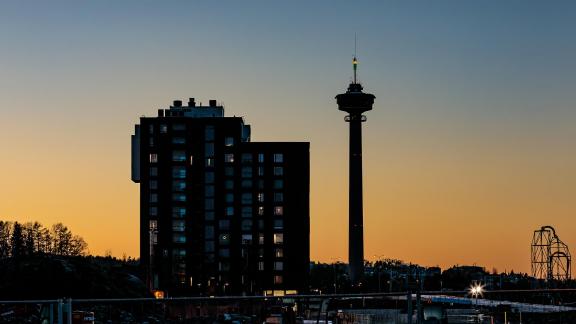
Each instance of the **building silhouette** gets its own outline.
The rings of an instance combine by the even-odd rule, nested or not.
[[[197,105],[191,97],[186,107],[178,100],[168,109],[159,109],[157,117],[141,117],[132,137],[132,180],[140,184],[140,259],[147,275],[147,283],[151,290],[157,290],[173,295],[193,294],[214,295],[247,294],[282,294],[300,292],[307,290],[309,259],[309,142],[250,142],[251,127],[240,117],[224,117],[224,108],[211,99],[208,106]]]
[[[362,280],[364,269],[363,221],[363,196],[362,173],[362,139],[361,124],[367,120],[363,112],[371,110],[375,97],[374,95],[362,92],[363,88],[361,84],[357,82],[357,60],[355,56],[353,60],[354,79],[345,93],[336,96],[337,102],[339,109],[348,113],[344,120],[349,123],[349,232],[349,262],[350,276],[352,284],[357,285]]]

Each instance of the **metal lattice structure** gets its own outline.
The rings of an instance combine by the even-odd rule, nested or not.
[[[571,256],[567,245],[561,241],[552,226],[543,226],[538,230],[534,231],[531,248],[531,262],[532,276],[536,278],[551,280],[569,280],[571,277]]]

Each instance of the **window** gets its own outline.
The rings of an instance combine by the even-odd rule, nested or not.
[[[219,261],[218,266],[219,271],[225,272],[230,270],[230,266],[229,262],[220,262]]]
[[[181,248],[176,248],[172,250],[172,253],[173,257],[179,258],[187,256],[186,255],[186,250]]]
[[[149,227],[150,231],[156,231],[158,228],[157,220],[150,220],[149,223]]]
[[[149,156],[149,162],[152,163],[157,163],[158,161],[158,155],[155,153],[150,153]]]
[[[151,193],[150,196],[150,203],[157,203],[158,201],[158,195],[155,193]]]
[[[227,206],[225,210],[226,216],[233,216],[234,214],[234,207],[230,206]]]
[[[241,203],[245,205],[252,204],[252,194],[250,193],[243,193],[241,197]]]
[[[281,229],[279,230],[283,229],[283,220],[281,219],[275,219],[273,225],[274,223],[274,229]]]
[[[172,169],[172,174],[173,178],[182,179],[186,178],[186,168],[183,166],[174,166]]]
[[[186,128],[185,124],[179,123],[174,123],[176,124],[172,124],[172,130],[177,131],[182,131],[186,130]]]
[[[243,178],[251,178],[252,176],[252,167],[244,167],[242,168],[242,172],[241,174]]]
[[[234,176],[234,168],[232,167],[226,167],[225,170],[225,175],[229,177]]]
[[[172,230],[175,232],[184,232],[185,230],[185,221],[183,220],[172,220]]]
[[[178,192],[183,191],[186,189],[186,182],[183,180],[173,180],[172,183],[172,191]]]
[[[204,190],[205,198],[209,198],[214,197],[214,191],[215,193],[214,185],[206,185]]]
[[[156,245],[158,242],[158,236],[157,231],[154,231],[151,233],[150,240],[152,243],[152,244]],[[153,251],[150,252],[153,253]]]
[[[209,125],[205,127],[205,141],[213,141],[214,139],[214,126]]]
[[[225,195],[225,199],[226,203],[230,203],[230,204],[234,202],[234,194],[230,193],[228,193]]]
[[[258,175],[259,176],[261,177],[264,176],[264,168],[263,166],[259,166],[257,169]]]
[[[175,233],[174,235],[173,233],[173,243],[186,243],[186,236],[183,234],[179,233]]]
[[[207,157],[205,160],[205,167],[214,167],[214,158],[212,157]]]
[[[258,214],[259,216],[263,216],[264,214],[264,208],[263,206],[259,206],[258,209]]]
[[[152,125],[149,125],[149,133],[152,134],[154,133],[154,125],[150,124]]]
[[[174,150],[172,153],[172,161],[177,162],[181,162],[186,161],[186,155],[185,151],[181,150]]]
[[[154,147],[154,137],[149,137],[149,147]]]
[[[205,211],[205,220],[214,220],[215,215],[214,212],[215,211]]]
[[[251,163],[252,161],[252,154],[250,153],[243,153],[241,157],[241,162],[244,163]]]
[[[261,233],[259,235],[259,244],[262,245],[264,244],[264,235],[265,234]]]
[[[225,258],[231,257],[230,256],[230,250],[228,248],[224,248],[219,250],[219,256]]]
[[[264,220],[260,219],[259,221],[258,219],[258,230],[264,230]]]
[[[261,192],[257,194],[257,201],[260,202],[264,202],[264,193]]]
[[[260,271],[264,271],[264,263],[263,261],[259,261],[258,264],[258,270]]]
[[[242,244],[247,245],[251,244],[252,242],[252,234],[243,234],[242,237]]]
[[[252,221],[250,220],[242,220],[241,225],[241,230],[244,231],[251,231],[252,229]]]
[[[210,198],[206,198],[205,200],[205,204],[204,208],[207,210],[214,210],[214,199]]]
[[[281,206],[275,206],[274,209],[274,215],[280,216],[283,215],[283,207]]]
[[[258,186],[257,188],[261,190],[264,189],[264,180],[260,179],[259,181],[258,179]]]
[[[282,258],[283,256],[283,248],[275,248],[275,257],[278,258]]]
[[[264,163],[264,155],[263,153],[259,153],[258,156],[258,162],[260,163]]]
[[[214,241],[205,241],[204,244],[204,251],[207,252],[214,252],[215,250],[215,246]]]
[[[275,155],[274,153],[273,159],[274,163],[282,163],[283,161],[283,154],[281,153],[276,153]]]
[[[282,271],[283,269],[283,262],[281,261],[278,261],[274,262],[274,270],[278,271]]]
[[[283,174],[283,167],[274,167],[274,175],[277,176],[282,176]]]
[[[220,234],[219,237],[219,244],[222,245],[228,245],[230,242],[230,235],[225,233],[226,234]]]
[[[150,167],[149,172],[150,176],[153,177],[154,177],[158,175],[158,171],[157,167]]]
[[[251,218],[252,216],[252,207],[246,206],[244,207],[242,207],[241,214],[242,218]]]
[[[233,163],[234,161],[234,154],[230,153],[224,155],[224,159],[225,163]]]
[[[230,227],[230,221],[228,220],[220,220],[219,223],[219,229],[222,230],[228,230]]]
[[[205,156],[208,157],[213,157],[214,155],[214,144],[212,143],[206,143],[205,146]]]
[[[157,207],[150,207],[149,214],[152,216],[156,216],[158,214],[158,210]]]
[[[215,261],[215,257],[213,253],[208,253],[206,254],[205,254],[204,258],[204,262],[207,263],[214,263]]]
[[[234,138],[232,137],[225,137],[225,146],[228,146],[229,147],[234,145]]]
[[[244,179],[246,180],[242,180],[241,185],[241,187],[245,189],[249,189],[252,188],[252,180],[250,180]]]
[[[186,215],[186,208],[182,207],[173,207],[172,210],[172,217],[175,218],[184,218]]]
[[[194,161],[193,155],[190,155],[189,161],[190,165],[193,165],[193,159]]]
[[[233,190],[234,186],[234,182],[231,180],[226,180],[225,183],[225,189],[229,190]]]
[[[274,189],[283,189],[284,186],[283,181],[278,179],[279,180],[274,180]]]
[[[275,244],[282,244],[283,242],[283,234],[281,233],[274,233],[273,238],[274,245]]]
[[[150,179],[149,184],[150,189],[157,189],[158,185],[156,180],[151,180]]]
[[[175,202],[185,202],[186,200],[186,195],[183,193],[174,193],[172,196],[172,200]]]
[[[274,278],[274,284],[282,284],[283,282],[283,276],[279,275],[275,275]]]
[[[283,194],[282,192],[277,192],[275,193],[274,194],[274,202],[282,202],[284,201]]]
[[[185,138],[183,137],[173,137],[172,139],[172,143],[175,144],[185,144],[186,142]]]
[[[214,183],[214,172],[210,172],[212,171],[208,172],[205,172],[205,183],[209,184]]]
[[[160,132],[163,133],[167,133],[167,129],[168,129],[166,124],[161,124],[160,127]]]
[[[205,239],[209,240],[214,238],[214,227],[212,226],[205,226]]]

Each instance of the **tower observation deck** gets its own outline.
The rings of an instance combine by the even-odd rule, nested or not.
[[[358,62],[355,56],[353,60],[354,75],[354,79],[345,93],[337,95],[336,98],[339,110],[349,113],[344,120],[349,123],[349,223],[349,261],[350,277],[353,284],[356,285],[361,281],[364,271],[363,216],[363,196],[362,173],[362,132],[361,128],[362,122],[366,122],[366,117],[363,113],[372,109],[375,97],[374,94],[364,93],[362,85],[358,83],[356,75]]]

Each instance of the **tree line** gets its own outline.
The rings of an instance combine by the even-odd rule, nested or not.
[[[75,235],[62,223],[57,223],[48,228],[37,222],[20,223],[18,222],[0,221],[0,259],[50,254],[54,255],[71,256],[84,256],[87,249],[87,244],[82,237]]]

